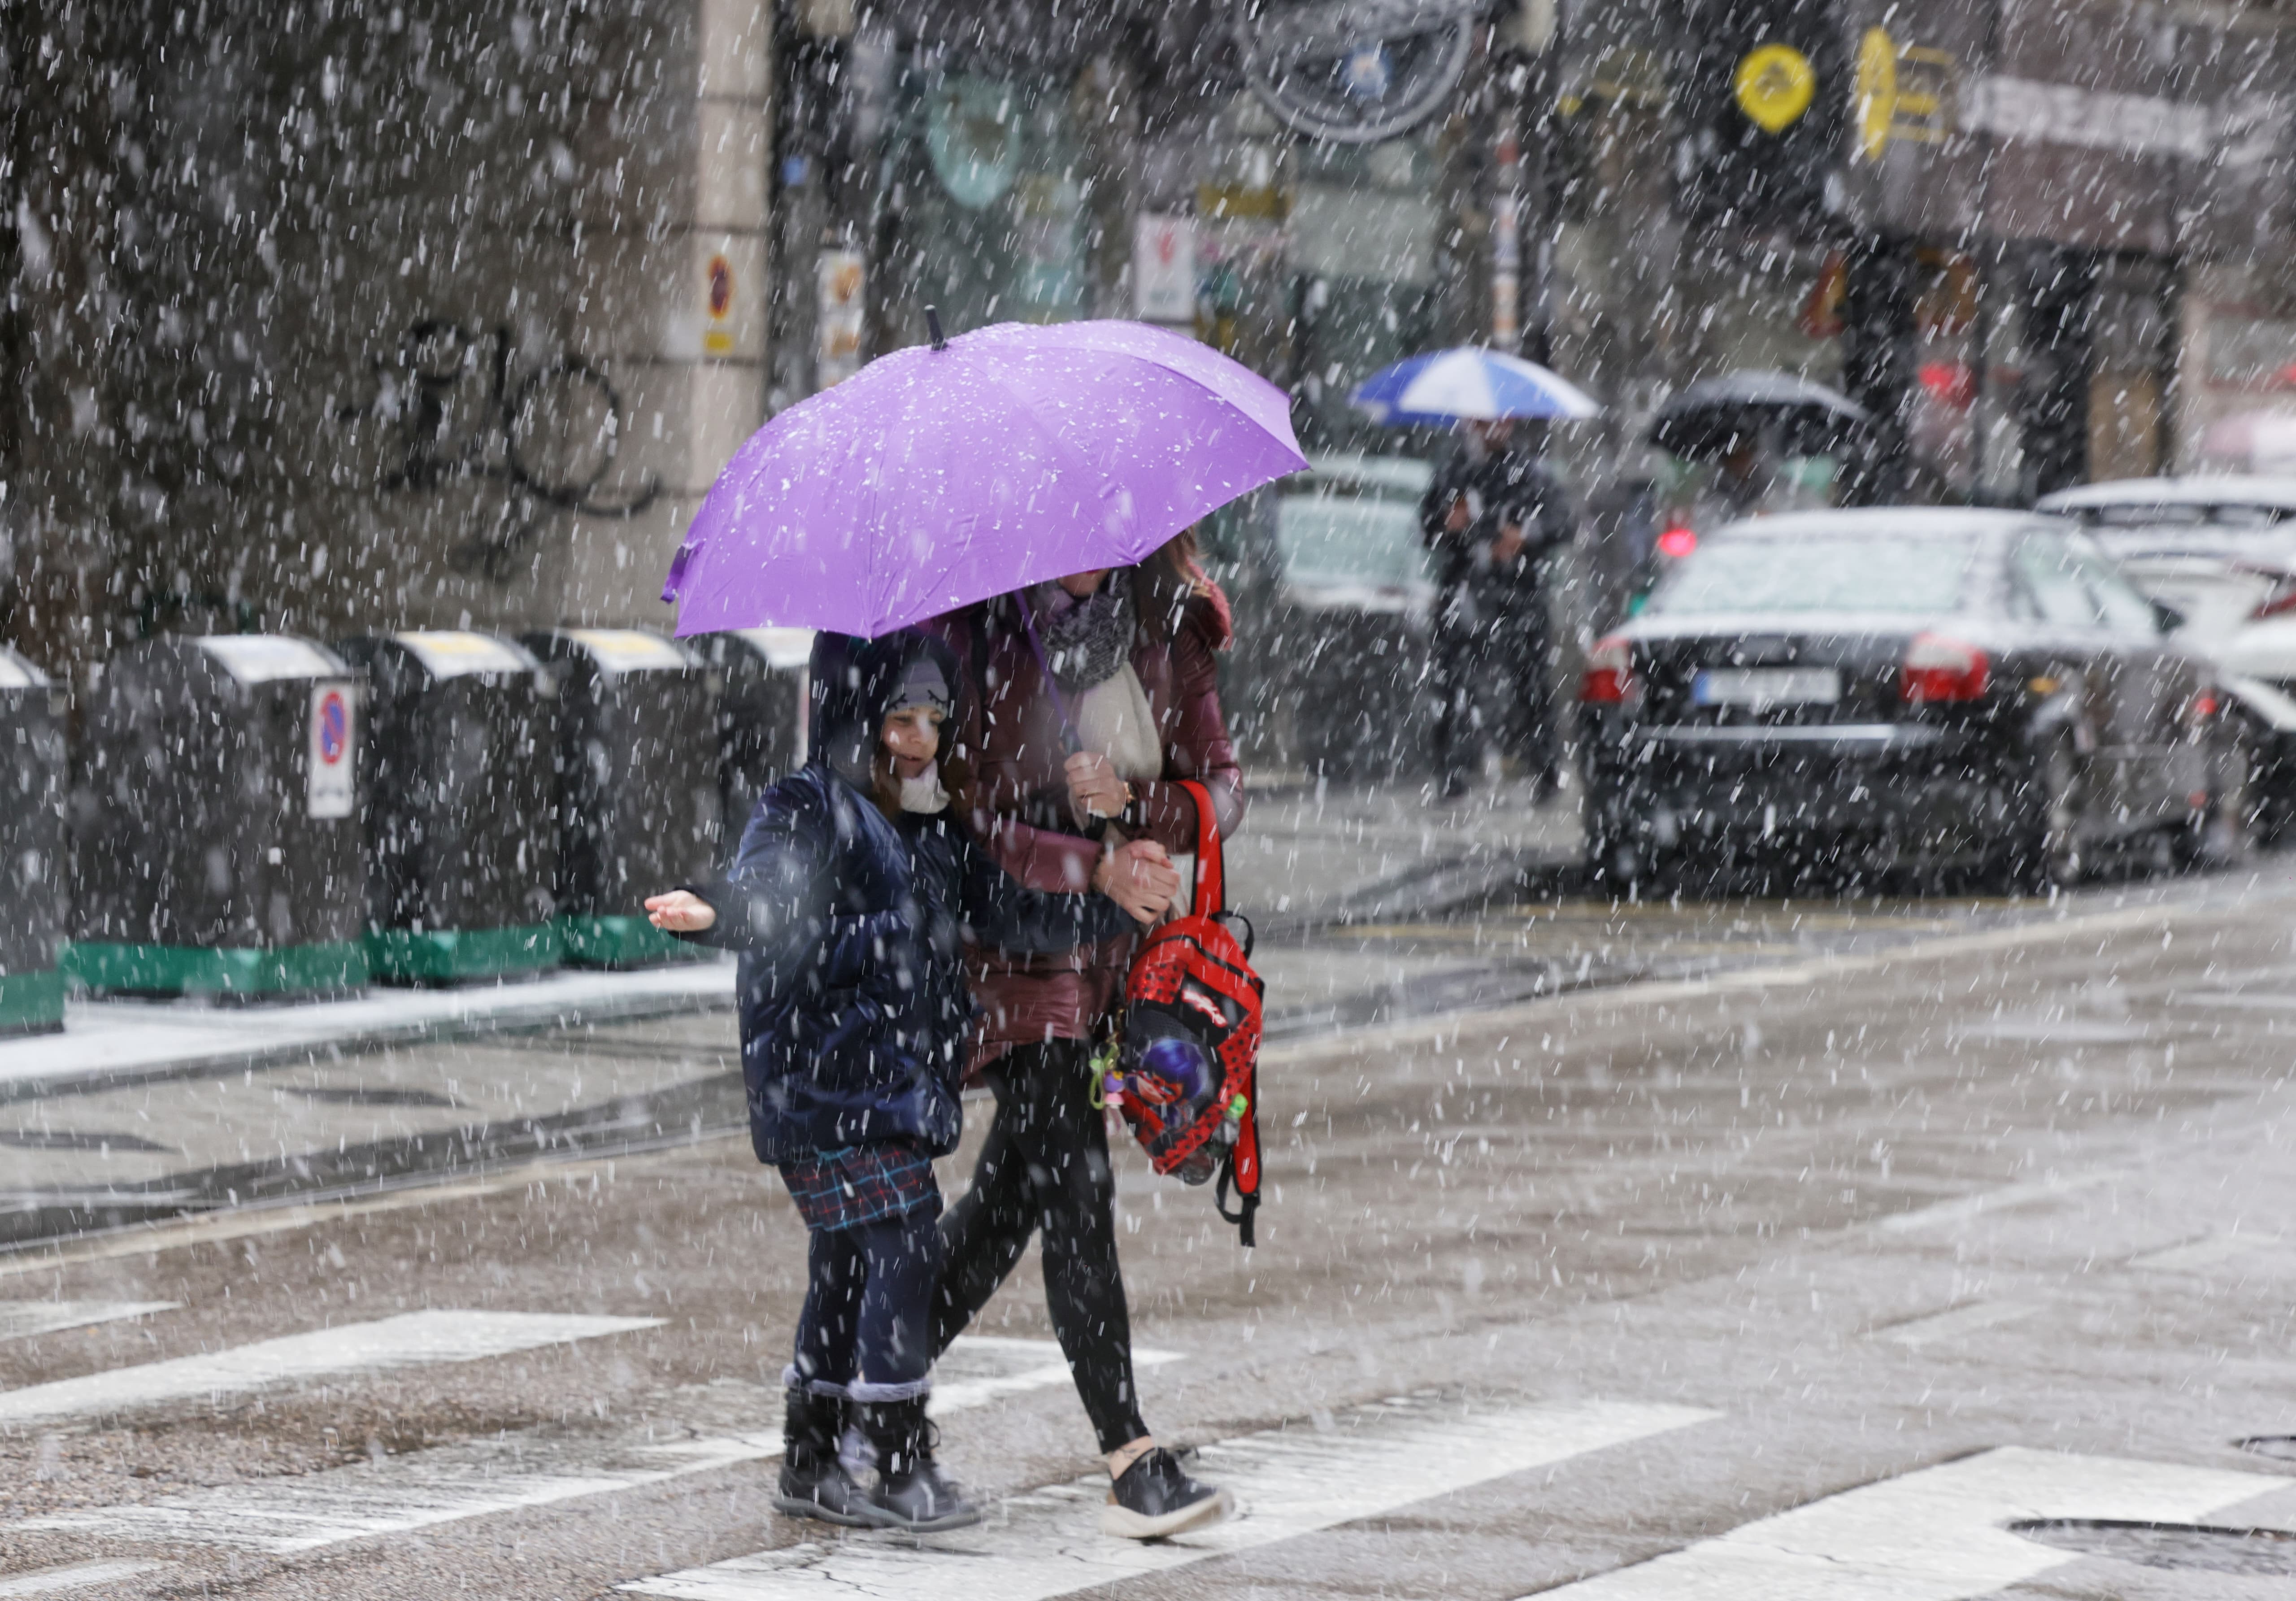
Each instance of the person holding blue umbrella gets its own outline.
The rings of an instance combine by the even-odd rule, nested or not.
[[[1557,783],[1559,754],[1546,685],[1551,638],[1539,569],[1543,558],[1573,541],[1576,524],[1566,492],[1539,461],[1529,431],[1552,419],[1580,419],[1600,415],[1598,403],[1545,367],[1496,351],[1467,348],[1411,357],[1366,379],[1350,395],[1353,404],[1389,425],[1434,424],[1459,427],[1459,445],[1439,468],[1421,505],[1422,537],[1433,555],[1438,595],[1433,617],[1432,669],[1439,711],[1434,743],[1444,796],[1464,796],[1480,765],[1487,734],[1496,733],[1502,749],[1521,758],[1543,792]]]

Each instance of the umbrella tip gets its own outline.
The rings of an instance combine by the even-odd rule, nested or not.
[[[947,349],[947,346],[937,307],[929,303],[923,309],[932,348],[936,351]]]

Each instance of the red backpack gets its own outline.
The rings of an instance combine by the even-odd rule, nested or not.
[[[1263,983],[1249,963],[1253,936],[1249,921],[1226,908],[1222,846],[1210,795],[1200,782],[1182,783],[1196,804],[1200,833],[1192,914],[1163,923],[1147,935],[1128,973],[1121,1039],[1114,1068],[1103,1075],[1106,1102],[1119,1109],[1160,1175],[1176,1175],[1193,1186],[1218,1176],[1214,1203],[1223,1219],[1238,1226],[1241,1245],[1252,1247],[1260,1177],[1256,1063],[1262,1035]],[[1245,937],[1239,942],[1228,922],[1242,923]],[[1238,1205],[1232,1213],[1226,1203],[1231,1187]]]

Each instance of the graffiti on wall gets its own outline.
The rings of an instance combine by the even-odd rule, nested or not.
[[[554,511],[595,517],[628,518],[646,511],[659,497],[662,486],[655,476],[612,493],[602,493],[627,423],[623,399],[606,376],[585,358],[569,354],[521,365],[514,331],[506,325],[474,330],[447,319],[425,318],[408,326],[394,356],[374,361],[375,392],[362,402],[338,408],[339,421],[374,420],[390,429],[379,488],[386,491],[426,491],[472,479],[504,482],[513,489],[498,528],[461,542],[452,553],[457,565],[505,577],[511,557],[535,537],[544,515]]]

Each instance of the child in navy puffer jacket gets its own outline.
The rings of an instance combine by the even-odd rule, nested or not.
[[[930,1162],[956,1146],[966,1034],[973,1011],[959,961],[965,940],[1019,952],[1063,950],[1128,934],[1160,910],[1150,889],[1166,877],[1160,849],[1144,842],[1105,860],[1095,884],[1125,896],[1049,894],[1022,888],[979,850],[947,805],[938,761],[940,724],[955,711],[955,659],[940,643],[907,629],[873,642],[823,633],[812,656],[811,751],[807,764],[763,794],[725,877],[648,899],[657,926],[740,952],[739,997],[743,1065],[756,1154],[779,1168],[809,1232],[808,1288],[787,1383],[786,1442],[777,1507],[807,1516],[919,1531],[958,1526],[980,1515],[937,1471],[924,1416],[930,1381],[929,1299],[940,1270],[939,1195]],[[877,1459],[878,1481],[865,1491],[839,1462],[838,1440],[849,1403]]]

